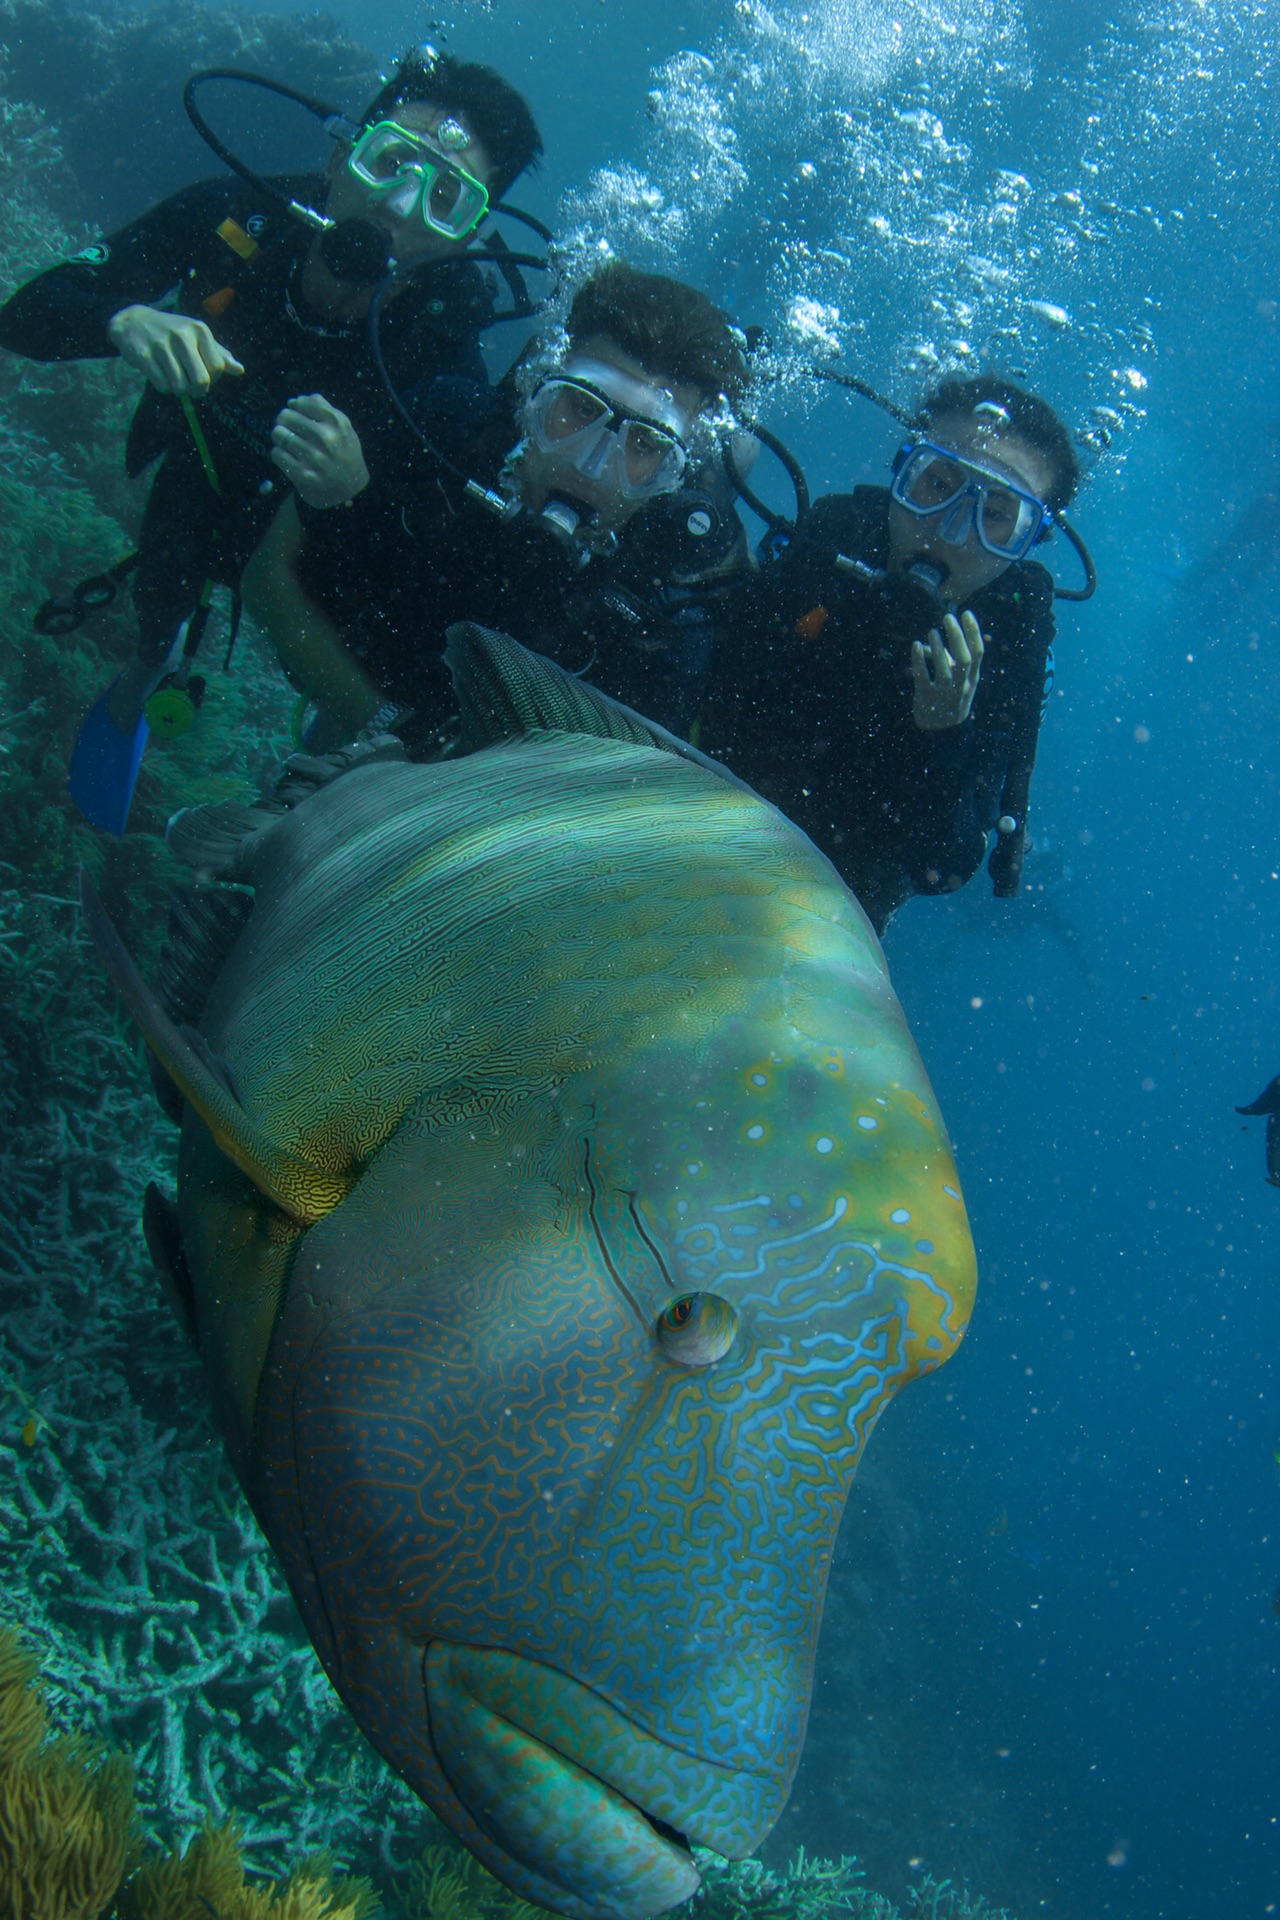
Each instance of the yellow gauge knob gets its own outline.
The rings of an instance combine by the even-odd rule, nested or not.
[[[144,714],[152,733],[163,739],[172,739],[184,734],[194,723],[197,712],[196,703],[185,689],[173,686],[159,688],[145,703]]]

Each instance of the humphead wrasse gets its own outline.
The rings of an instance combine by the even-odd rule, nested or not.
[[[467,752],[433,766],[371,758],[276,811],[222,805],[178,817],[170,836],[198,867],[253,894],[193,1031],[173,1025],[135,973],[90,894],[85,908],[112,970],[184,1104],[177,1209],[150,1195],[148,1237],[201,1352],[234,1462],[333,1683],[370,1741],[486,1866],[526,1898],[570,1916],[641,1920],[684,1901],[699,1884],[691,1844],[740,1858],[762,1841],[784,1805],[803,1743],[825,1579],[860,1449],[893,1393],[952,1354],[968,1321],[976,1277],[969,1229],[945,1130],[867,920],[828,862],[783,817],[729,775],[504,638],[467,627],[450,642]],[[217,948],[216,887],[187,899],[190,945]]]

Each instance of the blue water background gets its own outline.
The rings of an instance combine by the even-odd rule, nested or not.
[[[1277,203],[1276,10],[1258,6],[1005,6],[903,7],[918,50],[858,97],[876,125],[926,76],[950,138],[970,147],[961,190],[984,191],[995,169],[1110,195],[1129,210],[1110,241],[1067,270],[1019,251],[1020,294],[1054,301],[1068,279],[1073,327],[1005,341],[995,359],[1024,365],[1075,424],[1114,399],[1139,326],[1150,326],[1140,403],[1077,507],[1103,579],[1091,605],[1061,609],[1058,678],[1036,772],[1032,888],[1018,903],[993,902],[983,875],[955,902],[913,902],[890,929],[889,963],[955,1138],[979,1249],[983,1285],[971,1335],[958,1360],[892,1409],[876,1439],[922,1525],[904,1548],[918,1658],[906,1649],[901,1735],[921,1741],[921,1796],[954,1765],[989,1787],[1004,1837],[1001,1882],[982,1889],[1023,1913],[1172,1920],[1264,1916],[1280,1904],[1277,1656],[1280,1652],[1280,1411],[1275,1400],[1280,1193],[1263,1184],[1262,1125],[1234,1115],[1280,1067],[1280,656],[1274,559],[1201,584],[1166,577],[1208,555],[1280,467],[1266,424],[1279,416]],[[796,93],[753,110],[739,155],[751,182],[724,211],[693,222],[685,273],[785,339],[786,299],[812,284],[843,301],[842,362],[910,398],[925,282],[956,271],[950,254],[873,248],[843,178],[792,191],[815,120],[796,66]],[[447,40],[459,54],[492,60],[529,93],[548,137],[548,163],[522,201],[547,217],[602,164],[652,158],[651,69],[745,32],[735,8],[604,0],[512,5],[455,9]],[[780,1839],[825,1854],[869,1851],[854,1781],[832,1790],[859,1702],[820,1682],[809,1748]],[[892,436],[871,409],[794,387],[766,415],[791,433],[818,493],[879,473]],[[774,8],[795,42],[822,28],[851,62],[889,17],[881,7]],[[345,6],[341,17],[388,58],[425,28],[414,8]],[[863,234],[846,267],[788,261],[787,235]],[[837,1589],[858,1573],[856,1505],[835,1572]],[[946,1874],[967,1858],[960,1834],[924,1864]]]

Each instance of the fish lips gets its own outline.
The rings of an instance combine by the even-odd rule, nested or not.
[[[501,1650],[433,1640],[426,1649],[424,1677],[433,1749],[453,1792],[500,1853],[567,1892],[566,1906],[611,1920],[644,1920],[686,1900],[698,1889],[699,1875],[687,1849],[690,1840],[736,1858],[749,1852],[777,1816],[777,1783],[726,1769],[675,1751],[641,1729],[590,1689],[540,1662]]]

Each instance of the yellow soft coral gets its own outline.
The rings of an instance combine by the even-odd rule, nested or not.
[[[64,1735],[50,1740],[45,1704],[34,1683],[38,1662],[11,1631],[0,1632],[0,1911],[11,1920],[96,1920],[110,1905],[128,1865],[134,1818],[132,1765],[122,1756],[110,1754],[92,1742]]]
[[[239,1839],[233,1823],[223,1827],[207,1826],[184,1850],[145,1865],[130,1889],[130,1904],[141,1920],[208,1920],[212,1912],[221,1920],[365,1920],[377,1911],[377,1903],[367,1882],[356,1880],[332,1882],[328,1862],[322,1858],[301,1865],[280,1888],[256,1887],[245,1884]]]
[[[545,1920],[544,1911],[525,1902],[487,1872],[475,1858],[450,1841],[428,1847],[409,1875],[407,1906],[413,1920]]]
[[[282,1884],[253,1886],[245,1883],[240,1843],[234,1824],[205,1828],[184,1850],[152,1858],[126,1879],[135,1861],[135,1812],[132,1763],[85,1738],[50,1735],[46,1704],[36,1681],[38,1661],[12,1630],[0,1630],[0,1915],[5,1920],[96,1920],[107,1912],[134,1920],[287,1920],[372,1920],[379,1906],[367,1881],[333,1878],[327,1855],[305,1859]]]

